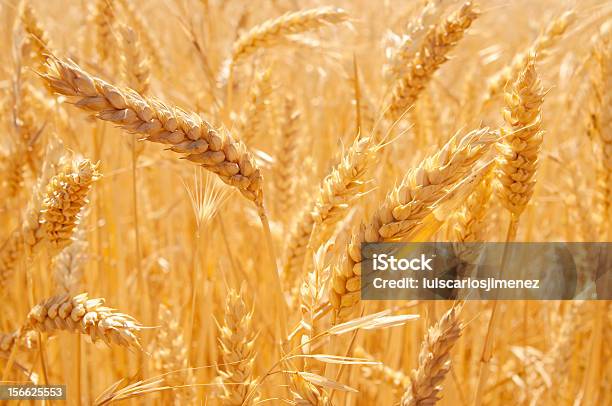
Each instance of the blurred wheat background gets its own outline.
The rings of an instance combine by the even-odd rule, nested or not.
[[[502,241],[610,241],[612,182],[611,35],[609,1],[483,0],[477,4],[458,0],[311,1],[291,0],[158,0],[24,1],[2,0],[0,34],[0,185],[0,372],[4,382],[67,384],[68,404],[225,405],[612,405],[610,306],[608,301],[361,302],[359,294],[361,243],[392,241]],[[585,259],[579,265],[588,276],[603,272]],[[596,288],[585,283],[583,300]]]

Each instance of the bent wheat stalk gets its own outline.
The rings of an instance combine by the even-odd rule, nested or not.
[[[76,107],[95,113],[97,118],[114,123],[123,129],[131,133],[144,135],[146,140],[170,145],[170,150],[177,153],[185,154],[184,159],[191,161],[218,175],[223,182],[238,189],[246,198],[254,202],[258,208],[263,208],[262,176],[253,156],[240,141],[235,140],[225,131],[218,131],[210,124],[195,114],[168,106],[160,101],[146,98],[129,89],[120,89],[90,75],[72,62],[50,57],[48,61],[49,72],[42,76],[52,91],[67,96]]]
[[[373,216],[362,222],[358,230],[353,234],[344,254],[340,265],[334,268],[329,291],[329,299],[335,311],[336,320],[343,321],[357,310],[360,299],[361,271],[361,244],[388,241],[409,241],[416,237],[419,228],[436,207],[439,201],[474,168],[477,161],[481,159],[497,139],[487,128],[471,132],[462,138],[456,135],[438,152],[425,160],[416,168],[409,171],[399,185],[393,189]]]
[[[358,136],[349,149],[345,153],[338,165],[334,167],[321,183],[318,193],[313,203],[303,211],[290,236],[285,253],[284,274],[288,283],[292,286],[294,281],[301,271],[310,241],[313,253],[332,233],[333,227],[341,221],[355,201],[363,194],[369,170],[375,161],[376,153],[382,146],[371,137],[362,137]]]
[[[283,297],[280,280],[277,269],[277,261],[263,199],[263,178],[253,156],[242,142],[236,140],[224,129],[218,130],[195,113],[188,113],[176,107],[172,108],[158,100],[143,97],[131,89],[120,89],[87,73],[72,62],[50,57],[48,61],[49,71],[42,76],[52,91],[66,96],[76,107],[95,113],[98,119],[114,123],[127,132],[144,135],[147,141],[169,144],[171,151],[184,154],[184,159],[191,161],[214,173],[225,183],[238,189],[242,195],[255,204],[262,223],[264,234],[273,266],[271,270],[272,283],[276,284],[277,309],[280,313],[279,320],[282,328],[286,328],[286,319],[284,315],[286,303]]]
[[[268,20],[246,32],[233,44],[232,51],[232,64],[236,64],[240,60],[250,55],[258,49],[271,47],[284,42],[286,35],[297,34],[323,27],[329,25],[338,24],[348,20],[348,15],[343,9],[326,6],[316,8],[287,13],[275,19]]]
[[[462,38],[464,33],[478,16],[477,12],[473,3],[468,1],[461,8],[446,19],[443,23],[431,27],[423,39],[419,49],[408,63],[405,73],[394,82],[388,104],[386,115],[390,120],[395,121],[402,116],[407,109],[414,103],[437,69],[448,60],[447,54],[458,42]]]
[[[232,80],[234,67],[241,61],[259,49],[269,48],[287,42],[287,36],[317,29],[329,25],[338,24],[348,20],[348,14],[342,9],[327,6],[287,13],[275,19],[268,20],[246,32],[233,44],[230,59],[222,66],[228,66],[227,94],[226,99],[226,110],[231,109],[233,84]]]
[[[93,342],[101,340],[109,345],[114,344],[132,349],[142,350],[137,334],[141,328],[140,324],[131,316],[118,312],[111,308],[104,306],[104,299],[91,299],[84,293],[73,297],[66,295],[58,295],[45,300],[33,308],[28,315],[25,330],[31,329],[41,332],[51,333],[57,331],[75,332],[89,336]]]

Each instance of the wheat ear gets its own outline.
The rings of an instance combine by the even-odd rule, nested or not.
[[[146,94],[149,88],[150,66],[149,59],[143,54],[141,46],[141,41],[138,35],[134,30],[127,26],[121,26],[121,32],[123,43],[123,52],[121,56],[123,70],[122,71],[126,85],[142,95]]]
[[[530,47],[530,48],[516,55],[513,59],[510,65],[504,68],[495,74],[487,81],[488,85],[488,93],[487,98],[491,99],[501,92],[508,81],[517,77],[525,65],[531,54],[536,54],[540,57],[545,56],[547,51],[555,45],[565,33],[575,19],[575,13],[572,11],[567,11],[562,14],[551,21],[540,35],[536,39]]]
[[[112,122],[129,132],[145,135],[147,141],[168,144],[173,152],[185,154],[185,159],[196,163],[216,174],[227,184],[235,187],[248,199],[254,202],[259,208],[263,208],[262,176],[252,155],[241,142],[235,140],[225,131],[218,131],[210,124],[195,114],[190,114],[177,108],[172,108],[159,101],[146,98],[129,89],[120,89],[88,74],[72,62],[49,58],[49,72],[43,76],[53,91],[67,96],[79,108],[96,113],[99,119]]]
[[[50,41],[48,35],[40,23],[38,17],[35,12],[29,1],[24,1],[21,13],[21,22],[27,35],[25,42],[22,46],[21,52],[23,57],[32,68],[38,71],[43,69],[46,59],[45,54],[49,52],[50,46]]]
[[[16,81],[17,99],[15,110],[15,121],[18,135],[20,139],[16,149],[19,155],[23,156],[23,164],[27,164],[32,174],[37,177],[42,159],[41,134],[43,128],[40,123],[41,105],[37,101],[34,95],[35,90],[31,83],[28,81],[29,75],[25,75],[23,69],[18,72],[18,76]]]
[[[7,359],[12,351],[17,339],[18,333],[14,332],[9,333],[0,333],[0,357]]]
[[[459,316],[461,309],[461,304],[450,309],[427,333],[423,341],[419,355],[419,367],[411,372],[410,384],[406,389],[401,401],[401,406],[411,406],[434,405],[439,399],[438,394],[443,389],[440,385],[449,371],[451,362],[450,351],[461,335],[463,327]]]
[[[454,217],[454,223],[453,236],[455,241],[453,245],[454,251],[457,256],[461,261],[456,270],[458,278],[467,277],[473,269],[479,258],[481,251],[482,244],[478,243],[485,241],[487,228],[486,217],[489,210],[490,202],[493,190],[493,167],[492,165],[480,183],[469,196],[464,206]]]
[[[285,100],[285,112],[281,128],[281,138],[276,156],[277,156],[277,162],[274,179],[275,193],[279,217],[285,222],[290,218],[291,213],[295,211],[295,197],[296,179],[295,174],[297,170],[299,146],[301,133],[299,127],[300,112],[295,108],[295,100],[288,97]]]
[[[248,144],[255,138],[263,133],[265,120],[265,116],[270,100],[272,94],[271,69],[267,69],[257,73],[250,91],[237,127],[237,133],[244,142]]]
[[[47,150],[42,168],[27,206],[24,211],[21,226],[13,230],[0,249],[0,294],[6,291],[7,284],[17,268],[17,263],[25,250],[26,256],[31,256],[44,238],[44,231],[40,222],[40,211],[42,207],[43,191],[56,168],[57,163],[59,162],[61,153],[59,145],[50,144]]]
[[[24,180],[24,176],[23,155],[18,153],[16,148],[11,148],[6,155],[2,157],[2,169],[3,177],[2,188],[4,196],[8,199],[17,197],[21,191]]]
[[[290,236],[285,252],[284,272],[289,285],[301,271],[309,242],[314,252],[330,235],[335,225],[342,220],[352,205],[364,193],[364,185],[368,182],[368,172],[375,161],[376,153],[382,145],[376,143],[373,137],[356,137],[351,147],[346,150],[338,164],[330,172],[322,182],[314,202],[302,212]]]
[[[279,41],[283,43],[287,35],[297,34],[317,29],[329,25],[341,23],[348,20],[348,15],[344,10],[333,7],[320,7],[288,13],[275,19],[268,20],[246,32],[233,44],[231,60],[234,65],[241,59],[245,58],[257,50],[263,48],[269,48],[276,45]]]
[[[306,380],[299,373],[293,373],[290,377],[290,390],[293,397],[293,403],[297,406],[327,406],[331,405],[331,401],[325,391],[319,389],[314,385]]]
[[[576,341],[576,330],[581,327],[581,321],[584,315],[585,309],[585,301],[572,301],[569,308],[563,318],[559,327],[556,339],[546,355],[545,362],[545,368],[551,378],[552,386],[544,388],[555,401],[563,400],[567,401],[567,399],[559,399],[560,395],[554,388],[562,387],[567,384],[568,367],[574,353],[574,348]]]
[[[612,193],[612,115],[610,108],[612,101],[609,89],[612,84],[612,37],[609,25],[605,25],[601,28],[598,40],[592,52],[594,58],[597,63],[597,69],[593,76],[591,94],[591,105],[589,117],[589,132],[601,143],[601,162],[598,169],[597,184],[595,202],[598,207],[599,224],[603,235],[610,230],[609,224],[612,217],[611,209]]]
[[[38,336],[36,332],[30,331],[17,330],[9,333],[0,333],[0,356],[7,358],[15,345],[20,350],[26,351],[38,348]]]
[[[159,306],[159,320],[161,327],[158,331],[151,349],[152,358],[156,370],[163,374],[165,382],[171,386],[176,386],[189,385],[194,383],[194,378],[193,373],[189,366],[189,362],[187,354],[187,347],[177,319],[169,307],[163,304]],[[195,394],[194,386],[187,388],[182,388],[170,393],[175,405],[179,405],[189,403],[189,399],[192,399]]]
[[[336,313],[336,319],[343,321],[357,310],[360,297],[361,273],[361,244],[397,240],[410,241],[423,223],[436,207],[439,201],[472,170],[478,160],[482,158],[497,138],[486,128],[470,132],[461,139],[457,134],[437,153],[423,161],[417,168],[410,170],[398,186],[389,193],[380,208],[368,219],[362,222],[358,230],[354,232],[344,254],[340,265],[334,268],[329,293],[329,299]]]
[[[76,294],[81,284],[82,274],[84,268],[89,258],[88,252],[88,245],[84,225],[81,218],[80,222],[73,233],[72,242],[67,246],[52,259],[52,265],[56,294]],[[81,217],[83,217],[83,211],[87,211],[87,207],[81,210]]]
[[[20,259],[23,248],[23,241],[20,230],[16,228],[9,236],[0,248],[0,294],[3,294],[7,292],[8,283],[17,269],[19,259]]]
[[[259,49],[263,49],[287,43],[290,35],[297,34],[317,29],[327,25],[338,24],[348,20],[348,16],[344,10],[333,7],[320,7],[317,8],[288,13],[275,19],[268,20],[241,35],[233,44],[230,57],[222,65],[221,79],[227,74],[226,111],[230,112],[232,105],[233,72],[236,65]]]
[[[332,251],[333,243],[329,242],[319,248],[317,252],[313,254],[312,271],[307,273],[303,279],[299,292],[301,320],[299,324],[303,327],[303,332],[300,336],[301,351],[305,354],[321,353],[320,345],[324,344],[320,342],[316,344],[310,341],[322,332],[321,320],[317,314],[325,303],[324,301],[326,286],[329,281],[330,273],[330,268],[327,264],[329,255]],[[323,374],[325,369],[324,365],[318,360],[311,358],[304,358],[304,370],[310,372],[319,374]],[[317,348],[313,347],[317,344]]]
[[[381,363],[376,365],[366,365],[361,367],[361,372],[364,378],[371,382],[383,381],[388,385],[392,387],[394,391],[402,391],[409,385],[410,380],[402,371],[394,369],[384,364]],[[356,357],[371,360],[375,360],[375,358],[362,347],[357,347],[353,354]]]
[[[499,181],[498,193],[502,204],[510,213],[510,220],[506,236],[506,243],[514,241],[516,237],[520,216],[526,207],[533,193],[535,182],[535,176],[538,164],[538,156],[543,137],[541,111],[544,94],[541,82],[535,68],[535,55],[530,53],[521,72],[505,95],[506,107],[502,113],[509,128],[502,128],[503,141],[499,144],[500,156],[497,167],[497,177]],[[478,385],[476,392],[475,405],[480,406],[489,372],[488,364],[493,356],[493,347],[498,326],[498,301],[494,300],[483,347]],[[508,257],[505,248],[500,269],[500,275],[504,270]]]
[[[391,84],[409,72],[405,69],[410,66],[410,64],[429,29],[433,25],[437,23],[445,9],[444,2],[449,0],[428,2],[422,9],[417,17],[408,24],[406,31],[401,37],[392,33],[388,34],[388,39],[393,40],[393,46],[387,47],[386,52],[387,59],[383,69],[383,74],[388,84]]]
[[[473,3],[468,1],[458,10],[438,25],[432,26],[424,37],[418,51],[408,63],[405,74],[396,80],[392,87],[386,114],[389,119],[395,121],[414,103],[437,69],[448,60],[447,54],[455,46],[472,23],[479,16]]]
[[[493,190],[493,180],[492,173],[489,172],[468,198],[463,207],[455,216],[454,237],[456,241],[461,243],[478,242],[483,241],[485,228],[485,218],[488,211],[490,200]]]
[[[94,16],[96,39],[96,50],[100,63],[111,62],[111,66],[117,53],[115,53],[118,43],[114,35],[115,18],[115,14],[111,0],[97,0],[95,7],[95,12]]]
[[[49,184],[42,204],[40,220],[45,234],[45,239],[53,250],[59,250],[70,244],[73,230],[79,222],[79,213],[88,203],[87,196],[93,183],[101,177],[96,166],[88,160],[71,161],[68,166],[57,175],[52,178]]]
[[[221,397],[225,404],[235,406],[249,406],[257,402],[258,395],[249,394],[255,389],[256,381],[253,369],[256,354],[255,349],[256,334],[251,324],[253,314],[244,301],[244,285],[240,292],[231,289],[227,297],[223,326],[220,327],[219,343],[223,362],[219,372],[223,383],[223,393]]]
[[[132,349],[141,349],[137,333],[141,328],[138,322],[130,316],[116,311],[111,308],[104,306],[104,298],[88,299],[88,294],[84,293],[73,297],[66,295],[58,295],[45,300],[31,309],[24,329],[31,329],[41,332],[51,333],[57,331],[66,331],[87,335],[95,342],[100,339],[109,345],[114,344]]]
[[[526,207],[533,193],[535,182],[535,176],[538,164],[538,155],[543,138],[541,110],[544,94],[541,82],[535,68],[535,55],[530,55],[526,60],[523,68],[516,80],[505,96],[506,104],[503,114],[508,127],[502,129],[503,141],[500,145],[500,157],[497,174],[500,184],[499,193],[502,204],[516,217],[520,216]]]
[[[151,34],[154,30],[151,30],[149,22],[145,20],[143,14],[138,10],[134,6],[129,0],[119,0],[118,2],[121,7],[127,16],[130,24],[134,29],[139,38],[139,42],[144,49],[144,53],[150,57],[151,61],[151,67],[159,71],[163,72],[166,65],[164,58],[162,58],[160,52],[161,48],[155,39]]]

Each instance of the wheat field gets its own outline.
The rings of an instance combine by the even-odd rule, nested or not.
[[[362,243],[433,241],[468,242],[604,242],[612,240],[612,61],[611,2],[603,0],[566,1],[558,0],[341,0],[323,3],[316,0],[97,0],[83,1],[1,0],[0,51],[0,370],[2,383],[66,384],[67,404],[214,405],[612,405],[611,308],[608,300],[589,300],[589,293],[573,301],[365,301],[360,298]],[[581,264],[587,274],[604,274],[586,258]]]

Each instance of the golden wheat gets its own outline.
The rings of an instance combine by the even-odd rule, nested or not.
[[[191,405],[490,405],[595,406],[612,404],[611,310],[608,287],[611,204],[610,58],[612,3],[608,0],[584,0],[570,5],[554,0],[473,2],[468,0],[295,2],[78,0],[8,0],[0,4],[0,236],[0,380],[11,385],[66,385],[66,405]],[[434,290],[451,300],[367,300],[371,243],[434,243],[446,254],[434,261],[434,271],[418,274],[472,282],[497,273],[502,278],[535,278],[547,289],[533,290],[531,300],[496,300],[495,293],[470,288]],[[550,248],[547,257],[514,255],[513,247]],[[574,300],[536,300],[551,286]],[[410,299],[411,289],[393,289]],[[499,260],[487,249],[499,246]]]

